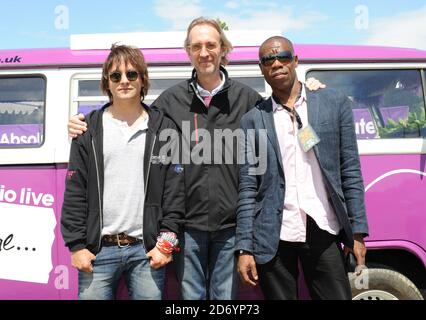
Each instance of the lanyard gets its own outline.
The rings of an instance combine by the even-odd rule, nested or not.
[[[291,108],[282,104],[278,98],[273,94],[272,95],[272,96],[276,103],[282,106],[290,115],[292,121],[293,123],[295,118],[298,125],[298,129],[300,130],[301,128],[302,130],[303,124],[299,115],[293,106],[293,108]],[[296,101],[298,101],[301,95],[301,92],[302,86],[297,97]]]

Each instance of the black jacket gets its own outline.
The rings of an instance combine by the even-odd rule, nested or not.
[[[101,109],[92,112],[85,117],[89,128],[84,134],[73,139],[71,147],[61,220],[61,229],[63,238],[70,251],[75,251],[86,248],[95,254],[99,252],[101,243],[104,173],[103,146],[103,134],[102,115],[108,104]],[[143,238],[146,251],[152,250],[156,243],[156,238],[160,230],[178,232],[184,213],[184,181],[180,164],[166,165],[158,161],[158,157],[161,147],[167,142],[160,142],[157,135],[164,129],[177,129],[173,121],[163,115],[159,109],[145,107],[148,111],[149,117],[144,156],[144,172],[145,196],[143,220]]]
[[[226,129],[235,130],[240,128],[240,119],[250,109],[262,101],[262,97],[253,89],[229,78],[225,68],[220,68],[225,76],[225,84],[221,91],[214,95],[207,109],[202,100],[196,93],[196,74],[194,69],[192,78],[182,82],[166,90],[151,105],[160,109],[168,116],[174,120],[184,137],[189,137],[191,133],[199,135],[199,143],[202,143],[202,129],[207,130],[212,138],[212,146],[215,129]],[[222,163],[216,164],[213,158],[211,164],[207,163],[196,164],[192,162],[188,165],[189,152],[183,148],[185,169],[186,201],[185,227],[205,231],[215,231],[235,226],[238,194],[238,168],[236,152],[237,148],[236,139],[232,144],[231,163],[225,164],[224,151],[218,155]],[[185,140],[189,145],[189,150],[193,151],[197,142]],[[222,150],[226,150],[222,140]],[[210,153],[214,154],[213,146]]]

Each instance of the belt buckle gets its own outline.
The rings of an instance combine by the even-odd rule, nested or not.
[[[125,245],[121,245],[118,233],[116,236],[117,240],[118,247],[123,248],[130,246],[130,243],[128,243]]]

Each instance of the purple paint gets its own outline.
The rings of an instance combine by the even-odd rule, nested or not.
[[[415,61],[426,60],[426,51],[414,49],[373,46],[317,45],[295,45],[295,50],[301,62],[316,61],[332,61],[336,62],[365,61]],[[110,50],[73,50],[62,48],[53,48],[51,49],[38,49],[0,50],[0,68],[27,66],[73,66],[102,65]],[[167,49],[142,49],[148,64],[190,64],[186,51],[181,48],[169,48]],[[245,61],[257,63],[258,59],[258,47],[236,47],[229,55],[231,63]]]
[[[377,156],[367,155],[361,157],[361,163],[365,187],[368,187],[365,194],[367,215],[370,227],[370,236],[367,241],[376,241],[405,240],[416,244],[424,250],[426,247],[425,216],[425,211],[426,205],[424,199],[426,192],[426,160],[424,155],[387,155]]]
[[[409,110],[409,106],[394,106],[392,107],[383,107],[379,108],[381,114],[385,125],[387,125],[390,119],[394,121],[395,122],[399,122],[399,120],[407,120],[408,118]]]
[[[77,113],[84,113],[82,114],[86,115],[92,111],[100,108],[104,104],[95,105],[91,104],[93,105],[80,105],[79,104]]]
[[[0,167],[0,186],[8,190],[12,190],[18,194],[25,189],[34,193],[36,199],[40,199],[39,195],[44,195],[49,194],[54,196],[54,202],[47,208],[53,208],[57,222],[54,231],[55,237],[51,248],[44,248],[51,251],[51,261],[53,266],[49,274],[49,279],[47,284],[22,281],[16,281],[0,279],[0,299],[58,299],[62,297],[75,298],[77,294],[75,290],[76,286],[75,282],[76,278],[69,278],[69,289],[57,289],[61,287],[61,268],[72,272],[72,268],[70,265],[69,255],[62,250],[63,246],[63,241],[61,237],[59,228],[60,210],[62,203],[62,197],[64,190],[64,185],[66,169],[59,167],[44,165],[36,167],[16,167],[12,168],[4,167]],[[34,207],[44,207],[40,202],[38,206],[34,206],[34,198],[27,204],[20,202],[19,198],[11,204],[26,205],[30,210]],[[41,226],[34,226],[32,238],[40,237]],[[16,247],[20,245],[18,237],[15,242]],[[28,265],[29,271],[31,271],[31,265]],[[21,254],[24,254],[24,247]],[[0,251],[0,255],[5,254]],[[0,203],[6,203],[4,200]]]
[[[38,145],[42,144],[43,140],[43,124],[14,124],[12,125],[0,125],[0,146],[17,145]]]
[[[377,134],[376,127],[375,129],[373,118],[371,114],[370,109],[366,108],[360,109],[353,109],[353,113],[355,128],[357,139],[372,139],[376,138]]]

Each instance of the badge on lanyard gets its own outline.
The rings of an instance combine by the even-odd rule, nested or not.
[[[313,147],[320,142],[320,140],[313,128],[308,124],[308,125],[303,128],[299,130],[297,134],[299,142],[304,152],[307,152]]]

